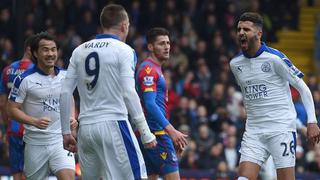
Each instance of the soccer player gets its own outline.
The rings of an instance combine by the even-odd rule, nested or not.
[[[25,143],[24,156],[24,171],[25,175],[28,180],[38,180],[47,179],[50,172],[54,173],[58,179],[65,180],[74,180],[75,160],[73,154],[63,149],[63,141],[61,133],[60,112],[59,99],[63,79],[67,73],[54,66],[58,56],[58,51],[56,42],[49,34],[43,32],[36,35],[31,46],[32,55],[36,65],[15,78],[13,86],[9,96],[8,105],[8,112],[11,117],[24,124],[25,130],[23,138]]]
[[[24,130],[23,125],[13,119],[9,118],[7,115],[7,108],[6,104],[8,95],[9,94],[13,84],[14,78],[26,70],[31,68],[34,66],[31,60],[32,56],[30,48],[32,42],[35,36],[31,35],[25,40],[24,45],[24,53],[22,59],[16,61],[4,68],[0,81],[0,97],[1,105],[0,107],[3,120],[7,123],[7,134],[9,145],[9,156],[11,172],[14,180],[22,180],[24,176],[23,175],[23,167],[24,163],[23,150],[24,150],[23,135]]]
[[[175,146],[178,151],[179,155],[187,144],[186,135],[176,130],[170,123],[168,119],[168,112],[167,108],[168,96],[168,92],[163,74],[161,69],[161,65],[169,60],[170,45],[169,32],[163,28],[151,28],[146,35],[148,49],[150,52],[150,56],[142,62],[138,69],[136,77],[137,89],[143,105],[148,124],[151,130],[156,136],[158,144],[156,148],[152,149],[148,149],[142,148],[142,150],[146,164],[148,176],[150,180],[157,180],[160,174],[165,180],[176,180],[180,179],[179,174],[178,162],[175,150]],[[175,145],[174,147],[173,141]]]
[[[151,133],[142,110],[138,94],[135,89],[134,75],[136,59],[135,51],[131,47],[124,43],[128,34],[129,28],[129,19],[126,10],[120,5],[111,4],[104,7],[100,15],[100,22],[103,30],[103,34],[96,35],[95,39],[84,43],[77,47],[73,52],[61,94],[61,118],[65,149],[72,151],[78,151],[82,177],[85,180],[101,179],[116,180],[129,180],[147,178],[145,164],[139,146],[138,142],[128,121],[128,110],[133,122],[142,136],[142,142],[148,149],[156,146],[155,136]],[[68,122],[69,112],[70,97],[76,86],[80,96],[80,111],[79,118],[78,145],[70,133]]]
[[[246,126],[241,145],[240,151],[241,155],[239,169],[239,180],[256,179],[258,175],[261,165],[265,162],[270,155],[272,156],[277,170],[277,178],[280,180],[290,180],[295,179],[295,173],[294,169],[295,165],[296,131],[296,114],[292,100],[289,85],[290,84],[298,90],[301,96],[304,106],[306,107],[308,118],[307,132],[309,140],[313,143],[318,143],[320,133],[315,114],[315,110],[311,92],[303,80],[301,78],[305,75],[299,71],[283,53],[266,45],[265,43],[261,41],[263,21],[260,14],[248,12],[241,15],[237,27],[237,35],[242,53],[233,58],[230,63],[231,69],[241,89],[247,114]]]

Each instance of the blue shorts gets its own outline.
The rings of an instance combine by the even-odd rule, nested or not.
[[[149,149],[143,148],[143,146],[140,140],[139,141],[141,147],[147,170],[147,174],[149,175],[156,174],[162,176],[174,172],[179,171],[178,162],[178,161],[172,140],[169,135],[165,134],[163,135],[156,135],[157,142],[157,146],[153,149]]]
[[[23,139],[22,137],[10,136],[9,137],[9,157],[10,163],[11,173],[15,174],[16,173],[23,172],[24,160],[24,144]]]

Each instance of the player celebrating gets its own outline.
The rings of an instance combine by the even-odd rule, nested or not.
[[[60,99],[61,103],[61,117],[64,141],[64,147],[69,150],[73,151],[77,151],[77,145],[75,139],[71,136],[68,124],[70,97],[76,86],[77,86],[80,96],[80,111],[79,118],[80,126],[78,134],[78,151],[82,176],[84,180],[102,179],[115,180],[127,180],[147,178],[145,164],[136,138],[128,121],[128,111],[142,136],[142,141],[147,148],[156,146],[155,136],[150,131],[145,119],[140,102],[139,97],[135,89],[134,73],[136,60],[135,52],[131,47],[124,43],[128,34],[129,28],[129,19],[126,11],[122,6],[111,4],[104,7],[100,15],[100,21],[104,34],[97,35],[95,39],[82,44],[73,51]]]
[[[21,60],[16,61],[11,64],[4,69],[2,75],[0,86],[0,94],[1,108],[0,106],[2,116],[5,121],[7,121],[7,134],[9,145],[9,155],[11,172],[14,180],[22,180],[24,176],[23,175],[24,156],[23,155],[24,146],[23,141],[23,134],[24,130],[23,125],[13,119],[9,118],[7,115],[7,109],[6,104],[8,95],[12,87],[15,77],[22,73],[26,70],[31,68],[34,66],[31,60],[32,56],[30,47],[32,42],[34,38],[34,35],[31,35],[25,40],[24,45],[24,54]]]
[[[139,67],[136,75],[137,87],[145,112],[148,124],[151,130],[156,136],[158,143],[156,149],[149,149],[141,148],[146,162],[147,170],[149,179],[154,180],[158,179],[159,174],[161,176],[166,180],[176,180],[180,179],[179,174],[178,163],[173,143],[174,142],[179,153],[181,153],[187,143],[186,137],[188,136],[178,131],[169,123],[167,113],[167,107],[168,95],[165,80],[161,68],[162,64],[169,60],[170,45],[169,32],[163,28],[154,28],[149,30],[146,36],[147,40],[147,47],[150,52],[150,56],[145,60],[142,63]]]
[[[273,157],[279,180],[290,180],[295,179],[295,174],[294,170],[295,162],[296,134],[296,114],[290,92],[289,84],[295,87],[299,92],[308,115],[308,123],[307,127],[308,137],[313,143],[319,142],[319,137],[320,133],[315,114],[315,110],[311,92],[305,83],[302,79],[303,73],[296,68],[284,54],[279,51],[268,46],[261,41],[263,21],[260,15],[256,13],[243,13],[240,18],[237,27],[237,34],[242,53],[232,59],[230,63],[231,69],[242,91],[245,106],[247,114],[246,126],[241,145],[240,151],[241,155],[239,169],[239,180],[256,179],[258,175],[261,165],[265,162],[270,155]]]
[[[24,156],[25,165],[24,170],[25,175],[28,180],[38,180],[47,179],[50,171],[54,173],[58,179],[65,180],[74,180],[75,160],[73,154],[63,149],[63,144],[61,135],[60,112],[59,100],[62,81],[65,77],[66,72],[54,66],[58,56],[56,41],[48,34],[43,32],[36,35],[31,47],[32,54],[36,62],[36,66],[26,71],[15,78],[13,87],[9,95],[8,108],[9,115],[18,121],[24,124],[25,132],[23,139],[25,143]]]

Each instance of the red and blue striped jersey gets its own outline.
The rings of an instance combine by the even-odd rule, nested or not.
[[[165,79],[162,73],[161,66],[155,63],[151,59],[147,59],[142,62],[138,68],[136,75],[136,84],[138,93],[140,97],[147,121],[151,131],[155,131],[162,130],[169,124],[168,117],[168,110],[167,106],[168,98],[168,91],[166,85]]]
[[[4,94],[8,95],[13,85],[13,82],[15,78],[16,77],[28,69],[33,67],[34,66],[32,62],[28,59],[22,59],[16,61],[4,68],[3,72],[2,73],[0,87],[0,94]],[[23,132],[24,130],[23,125],[14,120],[10,120],[9,122],[8,120],[7,133],[9,135],[18,136],[22,137],[23,136]]]

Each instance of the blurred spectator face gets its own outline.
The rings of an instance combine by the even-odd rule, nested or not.
[[[224,146],[220,143],[213,145],[210,150],[210,155],[214,157],[219,157],[222,153],[223,147]]]
[[[314,101],[319,102],[320,100],[320,91],[314,91],[313,94]]]
[[[236,136],[237,132],[237,128],[233,125],[229,125],[231,126],[228,126],[227,131],[227,135],[230,136]]]
[[[207,45],[205,41],[202,40],[198,42],[197,45],[197,52],[200,54],[205,54],[206,53]]]
[[[223,46],[223,40],[221,34],[222,33],[215,33],[215,35],[213,39],[213,44],[214,48],[218,49]]]
[[[237,141],[236,136],[231,135],[233,136],[228,136],[226,147],[232,149],[236,148],[236,143]]]
[[[227,173],[228,169],[227,165],[225,161],[221,161],[218,163],[217,170],[220,172]]]
[[[205,106],[202,105],[198,107],[197,113],[199,117],[207,117],[207,110]]]
[[[89,10],[85,11],[85,12],[83,16],[85,17],[83,18],[85,23],[89,23],[88,24],[92,22],[92,15],[90,11]]]
[[[8,9],[3,9],[2,11],[1,9],[0,16],[0,21],[3,22],[8,22],[10,18],[10,13]]]
[[[178,128],[181,133],[182,131],[182,133],[187,135],[190,136],[190,127],[188,125],[184,124],[183,124]]]
[[[199,130],[199,135],[201,139],[207,139],[209,136],[209,128],[207,124],[204,123],[200,125]]]
[[[197,107],[197,103],[195,99],[190,99],[189,102],[189,109],[191,110],[195,110]]]
[[[179,107],[182,109],[187,109],[188,107],[188,105],[189,101],[187,97],[182,97],[180,98]]]
[[[216,19],[215,15],[211,14],[210,14],[207,19],[207,25],[211,26],[215,26],[216,24]]]
[[[197,145],[195,141],[193,140],[189,140],[187,148],[191,151],[196,151],[197,149]]]
[[[224,89],[225,89],[223,84],[219,83],[216,83],[213,88],[212,91],[212,96],[216,99],[223,99],[224,93]]]

